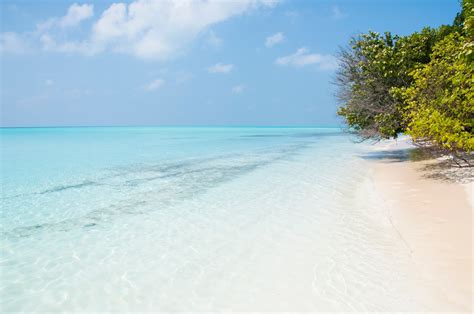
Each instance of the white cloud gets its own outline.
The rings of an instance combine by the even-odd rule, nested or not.
[[[85,42],[74,42],[72,41],[58,42],[49,34],[47,33],[40,36],[39,40],[42,46],[42,49],[46,51],[51,51],[63,53],[68,53],[70,54],[79,52],[85,55],[92,55],[96,51],[89,43]]]
[[[282,42],[285,38],[283,33],[279,32],[266,38],[265,44],[267,47],[271,47],[277,44]]]
[[[25,53],[28,51],[29,47],[28,41],[22,36],[16,33],[12,32],[5,32],[0,34],[0,52],[5,53],[15,53],[19,54],[21,53]]]
[[[78,26],[83,21],[93,17],[94,13],[94,6],[87,4],[79,5],[75,3],[69,7],[67,12],[64,16],[59,18],[55,17],[50,18],[43,22],[37,24],[35,33],[37,37],[36,39],[44,50],[65,53],[75,53],[80,52],[86,54],[93,54],[91,44],[86,41],[81,42],[75,41],[67,41],[59,42],[55,39],[54,35],[58,30],[64,32],[65,29]]]
[[[93,5],[86,4],[80,5],[74,3],[69,7],[67,12],[64,16],[60,18],[54,17],[50,18],[43,22],[37,24],[36,28],[39,33],[45,32],[57,27],[63,28],[74,27],[80,24],[84,20],[91,18],[94,14],[94,9]]]
[[[80,22],[93,16],[93,5],[86,4],[80,5],[75,3],[70,6],[66,15],[60,19],[58,23],[62,27],[70,27],[77,26]]]
[[[144,88],[147,91],[154,91],[162,87],[165,82],[165,80],[160,78],[158,78],[154,80],[145,85]]]
[[[56,18],[50,18],[46,20],[37,24],[36,27],[37,34],[38,33],[43,33],[49,30],[50,29],[57,23],[58,19]]]
[[[216,63],[216,64],[211,66],[207,69],[209,73],[228,73],[232,71],[235,65],[231,64]]]
[[[103,11],[93,25],[90,31],[83,39],[71,38],[65,30],[93,16],[93,6],[85,4],[81,5],[75,4],[70,6],[66,15],[60,18],[51,18],[37,25],[33,41],[36,45],[41,44],[44,50],[51,51],[92,55],[104,52],[112,52],[128,54],[142,59],[167,60],[185,54],[188,45],[200,35],[204,33],[212,26],[237,16],[262,8],[272,8],[279,2],[274,0],[245,0],[233,1],[211,0],[134,0],[129,3],[123,2],[113,3]],[[216,45],[220,44],[219,38],[215,35],[210,37],[210,43]]]
[[[321,69],[333,69],[337,67],[337,62],[335,57],[331,55],[315,54],[311,54],[307,48],[303,47],[298,49],[295,53],[287,56],[277,58],[275,62],[277,65],[284,66],[305,67],[303,66],[316,65]]]
[[[347,14],[342,12],[338,6],[333,6],[332,9],[332,15],[333,19],[337,19],[336,20],[344,18],[348,16]]]
[[[239,94],[243,92],[245,88],[245,86],[241,84],[233,86],[231,90],[233,94]]]
[[[184,53],[183,49],[199,34],[211,26],[235,16],[242,14],[258,7],[268,7],[275,6],[274,2],[258,0],[224,1],[219,0],[197,1],[143,0],[137,0],[127,5],[123,3],[115,3],[105,10],[100,18],[93,27],[91,41],[99,51],[108,50],[131,54],[137,57],[147,59],[168,59]]]

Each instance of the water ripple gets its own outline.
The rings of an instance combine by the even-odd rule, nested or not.
[[[85,181],[80,183],[69,185],[63,185],[54,187],[50,189],[48,189],[38,193],[39,194],[45,194],[50,193],[59,192],[70,189],[78,189],[84,187],[101,185],[96,182],[92,181]]]
[[[94,209],[81,216],[60,221],[17,227],[2,233],[2,236],[9,238],[19,238],[31,236],[40,232],[65,232],[79,228],[85,228],[92,229],[106,223],[110,223],[114,220],[123,218],[129,215],[143,215],[166,208],[171,205],[200,194],[214,187],[274,162],[287,160],[289,156],[308,146],[299,144],[268,152],[250,155],[227,155],[216,158],[198,159],[171,164],[137,165],[115,169],[115,173],[101,177],[101,181],[86,180],[80,183],[59,186],[34,194],[41,195],[88,187],[115,187],[122,191],[128,197],[119,201],[115,201],[109,205]]]

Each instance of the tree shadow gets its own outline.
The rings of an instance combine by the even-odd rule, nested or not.
[[[423,178],[439,180],[447,182],[456,183],[468,183],[474,181],[474,168],[470,167],[459,167],[454,165],[452,161],[448,160],[439,161],[425,164],[420,168]]]
[[[360,156],[363,159],[368,160],[379,161],[388,163],[405,162],[417,162],[426,161],[420,164],[418,170],[423,178],[455,183],[468,183],[474,181],[474,168],[470,167],[459,167],[449,158],[435,160],[440,156],[435,156],[432,152],[419,148],[406,148],[402,149],[394,149],[370,152]]]
[[[366,160],[373,160],[387,162],[394,162],[419,161],[432,159],[434,157],[425,151],[418,148],[405,148],[403,149],[393,149],[389,150],[377,151],[370,152],[360,156],[362,158]]]

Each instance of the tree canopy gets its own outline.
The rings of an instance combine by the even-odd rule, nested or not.
[[[436,29],[426,28],[407,36],[392,35],[389,31],[383,34],[371,32],[352,38],[346,48],[341,49],[339,56],[339,68],[336,74],[336,84],[338,85],[339,115],[345,118],[350,130],[364,139],[375,139],[394,138],[403,133],[411,135],[415,143],[443,150],[457,156],[474,151],[474,61],[474,9],[473,0],[463,0],[461,12],[456,16],[452,25],[444,25]]]

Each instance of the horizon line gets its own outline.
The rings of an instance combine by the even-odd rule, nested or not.
[[[251,128],[318,128],[343,128],[345,125],[321,125],[309,124],[305,125],[293,124],[271,125],[255,125],[251,124],[233,125],[199,125],[178,124],[174,125],[61,125],[53,126],[49,125],[41,126],[0,126],[0,129],[14,129],[37,128],[102,128],[125,127],[153,127],[174,128],[178,127],[189,128]]]

